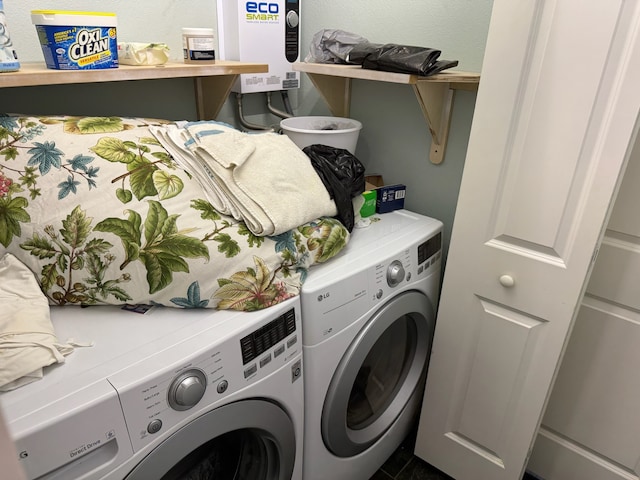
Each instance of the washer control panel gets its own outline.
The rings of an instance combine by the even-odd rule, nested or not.
[[[275,345],[279,343],[284,339],[292,334],[296,331],[296,324],[295,311],[292,309],[281,316],[247,335],[240,340],[242,354],[243,366],[260,356],[266,351],[271,349]],[[265,356],[260,363],[271,357]],[[280,346],[284,349],[284,344]]]
[[[243,320],[240,315],[229,319],[225,325],[212,327],[151,356],[109,377],[108,380],[117,391],[135,452],[156,439],[159,432],[163,432],[200,414],[202,409],[215,407],[216,403],[273,373],[284,366],[301,353],[301,342],[298,338],[300,328],[295,307],[278,316],[265,318],[251,330],[242,330],[237,327]]]
[[[396,288],[406,282],[411,282],[413,275],[422,276],[441,259],[441,251],[442,237],[441,233],[438,233],[427,240],[400,253],[397,258],[390,261],[380,263],[375,266],[375,273],[374,278],[375,288],[375,292],[374,296],[376,300],[380,300]],[[386,285],[382,278],[383,276],[386,280]],[[386,287],[392,289],[388,291]]]
[[[442,236],[440,232],[427,240],[400,253],[395,258],[375,265],[373,279],[373,291],[369,297],[378,301],[393,293],[395,289],[412,280],[415,274],[419,278],[439,267],[441,256]]]

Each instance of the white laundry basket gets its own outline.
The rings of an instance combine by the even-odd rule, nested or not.
[[[347,118],[326,116],[302,116],[288,118],[281,121],[280,125],[283,131],[295,144],[301,148],[314,144],[322,144],[337,148],[343,148],[354,154],[362,125],[359,121]]]

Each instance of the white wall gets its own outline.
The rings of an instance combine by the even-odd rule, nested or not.
[[[447,245],[454,213],[475,101],[475,92],[457,92],[447,153],[443,164],[435,166],[428,162],[430,139],[427,127],[411,87],[354,80],[350,115],[364,123],[356,154],[370,173],[382,173],[388,183],[406,183],[407,189],[406,208],[439,218],[445,222],[445,241]],[[301,58],[305,58],[313,34],[324,28],[336,28],[359,34],[375,43],[397,43],[442,49],[441,59],[459,60],[458,69],[480,72],[493,0],[302,0]],[[42,56],[30,15],[31,9],[94,10],[116,12],[118,19],[118,38],[122,41],[165,41],[170,47],[172,60],[181,60],[181,27],[216,27],[215,0],[174,1],[170,0],[102,0],[4,0],[5,10],[12,39],[21,61],[42,61]],[[195,118],[192,83],[188,78],[147,82],[127,82],[123,84],[77,85],[0,89],[0,111],[49,114],[56,113],[102,115],[124,115],[187,119]],[[301,88],[290,93],[292,105],[297,115],[329,114],[329,110],[304,74]],[[245,116],[256,123],[277,124],[279,119],[266,113],[263,96],[258,94],[245,100]],[[227,101],[218,119],[236,124],[234,102]],[[278,108],[279,98],[273,97]]]

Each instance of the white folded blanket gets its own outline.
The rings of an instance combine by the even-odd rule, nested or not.
[[[170,126],[151,128],[152,133],[174,157],[179,164],[197,178],[209,194],[209,200],[215,208],[244,221],[250,231],[256,235],[276,235],[323,216],[335,216],[337,212],[336,206],[308,158],[287,136],[271,133],[243,133],[221,122],[208,121],[188,123],[181,127]]]
[[[43,377],[43,367],[56,363],[65,362],[64,357],[74,350],[73,345],[63,345],[58,342],[51,322],[48,302],[31,271],[9,252],[0,259],[0,321],[0,391],[7,391],[32,382]]]
[[[181,168],[194,176],[203,188],[208,200],[217,211],[225,215],[231,216],[237,220],[242,220],[240,213],[237,209],[231,202],[228,196],[224,191],[211,170],[207,165],[196,157],[185,147],[185,143],[190,140],[190,136],[187,131],[175,124],[171,124],[162,127],[150,126],[149,129],[158,140],[171,155]]]

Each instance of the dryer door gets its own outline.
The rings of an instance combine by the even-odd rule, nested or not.
[[[289,416],[278,406],[268,401],[251,399],[229,404],[206,413],[171,435],[138,464],[127,476],[125,480],[175,480],[189,478],[213,478],[225,480],[290,480],[294,467],[296,447],[294,426]]]
[[[429,300],[422,292],[410,291],[394,297],[372,316],[353,341],[341,360],[331,381],[323,408],[322,421],[322,435],[327,448],[338,457],[350,457],[362,452],[374,443],[395,423],[399,416],[416,414],[421,400],[435,322],[434,312]]]

